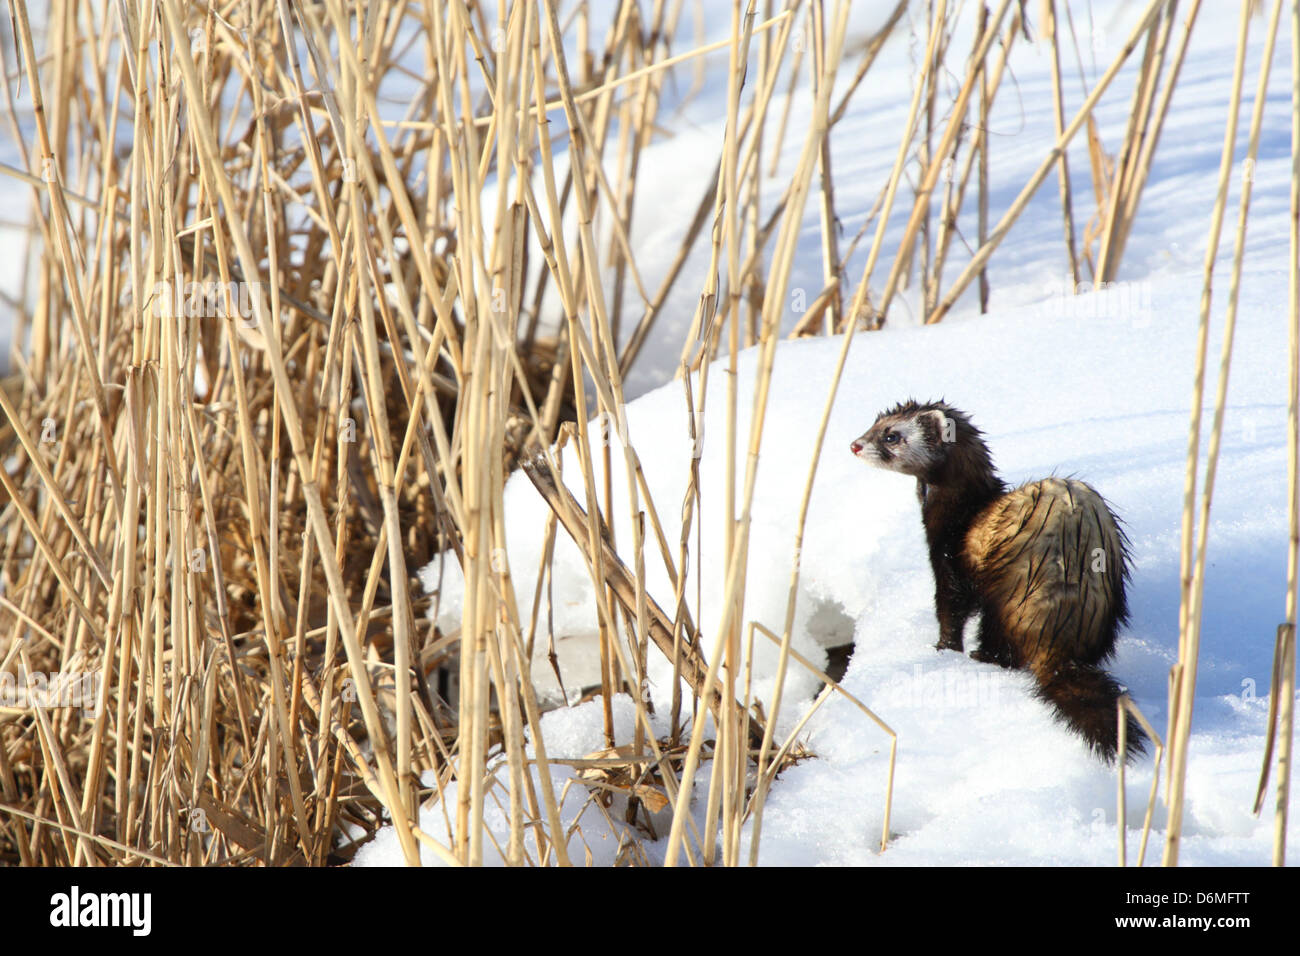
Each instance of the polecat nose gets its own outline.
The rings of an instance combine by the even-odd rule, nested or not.
[[[861,441],[855,440],[850,444],[851,452],[856,455],[860,454],[863,448]]]

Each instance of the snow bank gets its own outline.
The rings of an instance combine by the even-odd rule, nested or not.
[[[1133,543],[1132,623],[1121,639],[1113,669],[1158,729],[1164,728],[1167,671],[1176,654],[1178,540],[1198,289],[1181,278],[1151,282],[1149,315],[1110,314],[1106,295],[1097,295],[1093,317],[1044,317],[1043,305],[929,329],[890,331],[858,338],[831,422],[807,524],[795,633],[800,649],[820,652],[809,618],[834,607],[857,646],[844,683],[900,733],[894,848],[881,859],[894,862],[1112,862],[1114,855],[1114,778],[1033,696],[1028,677],[936,650],[931,575],[912,481],[863,466],[846,448],[880,409],[904,397],[943,397],[969,412],[984,431],[1004,477],[1014,482],[1054,472],[1082,477],[1102,490],[1124,521]],[[1243,290],[1226,437],[1213,510],[1200,685],[1193,736],[1185,857],[1188,862],[1258,862],[1265,859],[1271,823],[1248,815],[1260,755],[1273,632],[1282,610],[1285,569],[1285,333],[1266,282]],[[764,862],[862,862],[874,856],[868,834],[879,827],[888,741],[848,703],[833,698],[811,722],[808,743],[822,758],[789,771],[771,795],[762,850]],[[783,616],[798,505],[838,342],[798,341],[780,346],[759,469],[746,615],[778,630]],[[674,382],[629,404],[629,437],[644,457],[647,481],[672,541],[689,463],[682,386]],[[701,608],[692,608],[708,634],[721,613],[722,404],[716,391],[706,413]],[[546,508],[522,474],[505,491],[510,562],[527,615]],[[560,534],[555,563],[557,632],[592,632],[596,626],[589,579],[576,548]],[[571,752],[601,747],[599,723],[583,708],[546,717]],[[457,575],[444,570],[441,624],[455,626],[460,606]],[[1149,760],[1134,769],[1128,826],[1140,826]],[[650,674],[656,706],[667,705],[667,662],[655,661]],[[784,720],[795,720],[816,685],[800,676]],[[739,394],[752,391],[756,354],[741,356]],[[649,582],[652,596],[671,607],[667,578],[658,567]],[[625,501],[614,510],[618,540],[630,541]],[[759,658],[760,696],[770,692],[770,657]],[[581,501],[577,468],[568,460],[565,473]],[[741,434],[748,429],[749,404],[741,402]]]

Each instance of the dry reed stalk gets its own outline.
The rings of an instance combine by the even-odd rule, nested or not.
[[[956,233],[957,216],[963,204],[977,152],[982,158],[987,145],[987,130],[981,125],[977,130],[967,154],[960,177],[949,176],[943,206],[943,213],[934,261],[932,278],[927,287],[928,293],[925,303],[927,312],[934,307],[952,238]],[[985,65],[976,81],[981,91],[980,110],[987,115],[1001,83],[1013,43],[1024,27],[1018,10],[1013,10],[1003,40],[997,61],[991,70]],[[945,162],[955,163],[957,151],[960,141],[954,144],[952,155]]]
[[[727,182],[721,174],[734,167],[733,181],[736,191],[747,178],[758,176],[760,135],[750,135],[756,121],[760,126],[765,121],[778,74],[779,59],[768,72],[765,84],[760,90],[740,123],[728,120],[714,198],[714,223],[722,224],[727,221],[724,213],[729,194]],[[707,394],[707,361],[715,358],[725,323],[717,321],[719,289],[718,269],[729,232],[715,227],[706,282],[681,351],[679,374],[684,376],[687,371],[701,370],[700,396]],[[740,268],[739,281],[758,270],[761,250],[789,202],[793,181],[777,205],[767,224],[752,243],[753,247]],[[784,52],[794,21],[791,17],[776,41],[777,48]],[[747,137],[748,141],[743,158],[730,159],[727,152],[737,148]],[[801,0],[791,0],[791,10],[796,10]],[[799,60],[797,56],[791,71],[797,71]]]
[[[640,618],[644,612],[647,620],[646,633],[669,660],[673,659],[674,654],[672,622],[658,605],[638,591],[635,576],[622,562],[609,539],[606,529],[602,526],[600,538],[607,578],[611,592],[626,611]],[[542,467],[543,458],[522,460],[521,466],[552,511],[591,563],[595,563],[595,556],[585,553],[587,518],[580,505],[564,485],[549,470]],[[719,712],[723,697],[717,684],[711,687],[704,679],[707,667],[698,651],[698,640],[691,633],[684,656],[683,675],[712,711]],[[637,607],[643,599],[645,603],[643,612]]]
[[[920,231],[914,242],[905,238],[903,245],[905,255],[896,258],[895,268],[902,269],[901,287],[906,290],[910,284],[912,265],[916,264],[921,283],[921,295],[923,302],[928,302],[933,294],[931,275],[931,191],[917,185],[913,194],[913,215],[919,215]],[[944,160],[938,160],[932,152],[937,94],[937,74],[952,38],[952,31],[944,14],[945,29],[941,33],[932,57],[924,62],[922,72],[926,89],[923,130],[917,146],[918,166],[923,173],[938,162],[946,162],[947,152],[943,153]],[[927,21],[932,16],[933,0],[927,0]],[[977,52],[984,33],[980,31],[975,38]],[[950,150],[956,151],[958,144],[954,139]],[[980,62],[973,54],[972,62]]]
[[[1175,684],[1170,696],[1168,739],[1172,742],[1182,684],[1181,675],[1186,652],[1186,638],[1189,633],[1188,615],[1191,608],[1194,550],[1194,505],[1197,485],[1200,436],[1213,275],[1228,193],[1244,75],[1246,46],[1249,32],[1249,15],[1243,3],[1237,44],[1228,116],[1226,121],[1215,202],[1212,214],[1203,272],[1204,276],[1200,307],[1185,477],[1180,556],[1180,576],[1179,663],[1175,665]],[[1172,773],[1167,785],[1172,790]]]
[[[576,192],[581,242],[593,330],[601,351],[589,367],[597,383],[607,381],[609,389],[598,387],[597,391],[606,422],[613,422],[623,450],[628,499],[634,531],[636,618],[644,636],[648,613],[644,579],[643,538],[644,519],[639,509],[640,490],[636,478],[638,467],[628,436],[618,362],[596,264],[598,260],[591,224],[592,218],[582,189]],[[561,92],[570,126],[582,130],[584,140],[589,142],[592,138],[584,120],[573,102],[554,5],[547,5],[548,32]],[[591,447],[586,436],[583,416],[579,415],[579,448],[588,494],[588,544],[594,553],[593,580],[599,589],[604,587],[603,557],[597,549],[598,532],[595,496],[587,450]],[[612,603],[606,598],[601,637],[603,654],[617,636]],[[570,314],[570,337],[586,350],[585,336]],[[609,713],[613,688],[605,696],[607,740],[614,745]],[[632,673],[644,674],[644,658],[637,658]],[[645,724],[644,704],[639,693],[633,696]],[[619,657],[621,667],[627,672],[620,649],[612,648]],[[607,454],[605,472],[607,482],[611,472]],[[653,501],[646,495],[646,506],[653,512]],[[582,373],[575,369],[574,380],[580,379]],[[571,145],[571,155],[577,144]]]
[[[803,207],[820,142],[827,134],[831,78],[838,67],[848,13],[847,4],[838,3],[834,17],[820,90],[793,188],[793,194],[785,216],[771,270],[760,341],[761,350],[751,422],[749,451],[740,513],[726,562],[726,578],[718,634],[709,657],[709,682],[713,681],[725,641],[737,642],[740,623],[737,614],[742,598],[754,486],[779,327]],[[704,722],[696,721],[682,776],[681,792],[676,802],[666,858],[668,866],[676,862],[703,738]],[[728,434],[734,437],[734,409],[729,416]],[[728,442],[728,455],[734,459],[735,445]]]
[[[1183,618],[1184,630],[1180,630],[1179,687],[1170,708],[1173,725],[1169,750],[1170,767],[1169,814],[1163,858],[1165,865],[1177,865],[1181,840],[1185,781],[1199,647],[1201,611],[1210,509],[1217,470],[1236,322],[1238,296],[1244,253],[1246,225],[1254,177],[1246,176],[1242,182],[1231,280],[1229,289],[1214,419],[1207,457],[1205,480],[1196,529],[1196,556],[1190,588],[1183,593],[1188,602]],[[1257,155],[1269,74],[1283,0],[1276,0],[1268,29],[1252,112],[1247,159],[1250,169]],[[1207,249],[1207,265],[1202,309],[1203,321],[1208,319],[1208,300],[1214,251]],[[1238,57],[1244,56],[1248,11],[1244,7]],[[1198,354],[1198,388],[1192,422],[1199,427],[1199,386],[1202,379]],[[1189,451],[1189,473],[1194,473],[1194,451]],[[1199,428],[1188,441],[1199,447]],[[1231,153],[1231,141],[1225,137],[1225,153]],[[1230,120],[1235,120],[1236,101],[1234,97]]]
[[[1042,5],[1043,16],[1042,31],[1051,48],[1055,131],[1059,139],[1064,130],[1065,121],[1060,62],[1060,48],[1057,25],[1055,0],[1047,0]],[[1079,267],[1075,239],[1075,234],[1067,153],[1062,151],[1060,157],[1059,176],[1062,210],[1067,257],[1072,284],[1077,289],[1080,279]]]
[[[830,141],[829,136],[823,140],[817,159],[820,182],[819,211],[821,234],[823,283],[834,290],[823,314],[823,330],[828,334],[836,328],[843,311],[840,293],[841,257],[839,249],[838,224],[834,210],[835,206]],[[815,62],[818,66],[813,71],[814,78],[820,75],[820,65],[825,55],[824,19],[823,4],[819,2],[812,5]],[[812,83],[808,89],[816,101],[816,84]]]
[[[905,250],[910,248],[923,222],[928,222],[928,210],[929,198],[941,173],[943,164],[939,157],[945,157],[954,146],[963,124],[967,105],[973,92],[985,58],[1009,6],[1009,0],[1003,0],[991,18],[970,61],[965,79],[951,112],[951,117],[938,146],[934,151],[935,161],[926,161],[924,179],[917,188],[917,199],[904,230],[901,247]],[[901,256],[896,259],[881,296],[879,308],[882,314],[886,313],[894,295],[899,286],[906,260]]]
[[[904,132],[899,141],[898,149],[877,222],[876,230],[858,290],[855,294],[855,306],[849,309],[848,315],[856,319],[859,309],[867,300],[869,282],[883,248],[886,229],[899,183],[902,177],[914,133],[918,122],[925,83],[919,82],[914,85],[913,95]],[[931,17],[926,49],[926,62],[930,62],[942,34],[946,3],[941,3]]]
[[[1113,175],[1109,182],[1104,208],[1101,213],[1101,244],[1094,271],[1100,280],[1112,269],[1112,242],[1119,227],[1118,218],[1124,205],[1124,197],[1130,188],[1148,117],[1151,101],[1165,54],[1168,27],[1171,22],[1167,5],[1162,7],[1147,30],[1146,41],[1128,115],[1128,120],[1119,155],[1115,162]],[[1177,0],[1169,0],[1173,5]]]
[[[918,117],[923,85],[915,85],[906,131],[902,137],[886,191],[876,233],[864,271],[847,314],[850,318],[843,334],[843,342],[828,394],[805,486],[796,533],[792,571],[773,692],[767,723],[758,757],[759,784],[751,804],[754,822],[751,840],[751,865],[756,864],[767,790],[765,773],[775,725],[780,711],[789,656],[803,536],[813,483],[830,413],[857,324],[856,317],[866,302],[869,278],[883,244],[884,230],[906,159],[911,138]],[[942,31],[944,7],[942,3],[931,20],[926,57],[931,57]]]
[[[1124,200],[1124,208],[1118,221],[1110,255],[1110,260],[1114,267],[1112,274],[1117,271],[1136,213],[1142,191],[1149,173],[1150,167],[1177,83],[1185,57],[1193,26],[1200,9],[1200,0],[1193,0],[1185,21],[1183,33],[1166,78],[1159,103],[1155,109],[1155,117],[1149,124],[1149,130],[1143,139],[1135,170]],[[1167,21],[1172,22],[1174,11],[1171,6]]]
[[[1281,727],[1281,739],[1278,745],[1278,783],[1275,810],[1273,861],[1274,866],[1285,866],[1286,842],[1293,751],[1291,737],[1294,725],[1294,713],[1297,599],[1300,586],[1297,569],[1300,564],[1300,261],[1296,260],[1300,252],[1300,4],[1291,3],[1292,133],[1292,156],[1289,233],[1291,264],[1288,274],[1288,302],[1290,317],[1288,332],[1289,379],[1288,384],[1288,516],[1289,538],[1285,610],[1286,620],[1278,626],[1271,677],[1265,753],[1254,808],[1256,815],[1262,810],[1279,723]]]
[[[1288,301],[1290,320],[1288,341],[1289,375],[1288,410],[1288,483],[1290,490],[1288,502],[1289,546],[1285,607],[1289,644],[1283,651],[1283,669],[1277,695],[1281,700],[1281,742],[1279,750],[1278,789],[1276,801],[1273,862],[1277,867],[1285,865],[1286,841],[1294,753],[1292,739],[1295,718],[1297,609],[1300,602],[1300,4],[1293,3],[1291,10],[1291,39],[1292,97],[1291,149],[1292,159],[1289,214],[1290,268],[1288,272]]]
[[[788,590],[785,619],[781,636],[773,699],[758,757],[758,786],[747,811],[753,815],[750,864],[756,864],[761,835],[763,813],[769,781],[766,768],[777,763],[768,764],[767,755],[772,742],[772,731],[780,711],[785,675],[792,649],[790,645],[801,562],[802,542],[813,485],[831,411],[857,325],[856,317],[866,303],[869,278],[882,245],[885,225],[906,158],[908,147],[919,110],[922,85],[916,84],[906,132],[902,138],[883,201],[883,207],[876,234],[864,271],[847,314],[851,319],[845,323],[842,344],[830,385],[812,456],[797,523],[790,585]],[[932,17],[927,48],[927,60],[935,47],[942,32],[944,10],[942,4]],[[891,749],[890,793],[892,793],[892,763],[896,740],[895,736]],[[886,811],[885,832],[881,846],[883,851],[888,835],[888,811]]]
[[[108,402],[98,365],[94,361],[85,295],[78,278],[81,255],[74,251],[68,221],[70,216],[63,194],[59,165],[46,121],[37,62],[25,0],[16,0],[12,7],[15,40],[21,47],[21,57],[26,70],[33,105],[32,114],[39,143],[41,165],[51,207],[50,217],[71,305],[85,369],[89,377],[102,442],[114,490],[116,507],[121,510],[121,479],[111,445]],[[61,126],[57,122],[66,99],[56,97],[56,131]]]
[[[980,248],[986,243],[988,236],[988,195],[989,121],[992,99],[989,76],[985,73],[981,84],[980,95],[978,147],[979,155],[977,218],[977,241]],[[978,274],[978,289],[981,315],[987,313],[989,286],[986,272],[982,267]],[[980,30],[987,26],[988,10],[986,5],[982,5],[980,13]]]
[[[924,320],[928,325],[942,321],[969,284],[983,269],[987,261],[1028,203],[1030,199],[1058,161],[1061,154],[1078,130],[1090,117],[1094,107],[1137,45],[1152,19],[1159,13],[1163,0],[1150,0],[1130,36],[1102,77],[1098,80],[1070,123],[1016,198],[936,307]]]
[[[732,554],[737,534],[735,490],[738,386],[738,353],[740,349],[740,223],[739,138],[733,125],[730,136],[725,142],[721,166],[720,242],[727,259],[727,295],[720,320],[713,318],[720,335],[725,329],[729,348],[727,357],[725,460],[722,510],[724,554]],[[736,670],[739,660],[739,630],[733,627],[719,626],[718,640],[710,659],[710,675],[721,662],[723,683],[720,708],[715,712],[716,740],[711,778],[706,797],[703,864],[712,865],[715,859],[715,840],[722,789],[718,784],[728,762],[735,759],[736,738],[734,709]],[[740,0],[733,0],[728,78],[728,117],[739,116],[739,101],[751,37],[748,16],[742,36]],[[678,818],[689,806],[692,772],[691,757],[697,754],[696,738],[702,739],[704,721],[698,719],[692,731],[692,746],[683,775],[682,796],[674,810],[674,831],[681,833]],[[743,599],[743,586],[724,598],[730,609]],[[703,409],[707,394],[707,379],[702,380],[699,402]],[[677,842],[670,839],[669,857],[675,856]]]

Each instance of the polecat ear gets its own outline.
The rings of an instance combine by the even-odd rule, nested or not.
[[[923,414],[928,427],[932,429],[937,443],[941,442],[950,444],[957,440],[956,427],[956,421],[940,409],[930,409]]]

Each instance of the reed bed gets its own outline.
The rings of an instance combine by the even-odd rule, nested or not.
[[[784,335],[841,335],[843,345],[819,424],[818,451],[855,332],[885,325],[901,292],[917,281],[926,322],[939,322],[974,281],[987,304],[986,263],[1042,182],[1059,173],[1064,257],[1076,279],[1116,275],[1199,6],[1153,0],[1070,118],[1060,88],[1077,40],[1067,4],[984,3],[968,37],[958,29],[961,4],[897,2],[876,35],[849,42],[847,1],[734,2],[728,39],[682,48],[691,8],[681,0],[588,4],[301,0],[54,0],[36,24],[25,0],[11,0],[16,59],[5,61],[7,119],[32,190],[34,285],[24,292],[11,376],[0,391],[0,673],[76,675],[82,705],[0,707],[0,862],[53,865],[326,865],[343,863],[388,822],[409,864],[426,849],[446,863],[581,864],[583,824],[563,822],[530,671],[540,622],[521,618],[514,591],[544,587],[547,569],[514,577],[505,549],[503,482],[520,465],[552,509],[547,541],[570,535],[585,554],[596,600],[607,749],[574,762],[594,820],[617,798],[630,833],[658,838],[652,813],[669,809],[668,862],[756,863],[764,802],[775,775],[805,753],[795,733],[776,739],[777,714],[797,706],[804,722],[839,685],[826,674],[816,702],[751,701],[745,647],[769,639],[781,646],[780,669],[812,666],[789,648],[813,470],[803,490],[782,632],[743,619],[753,495],[776,345]],[[691,256],[710,263],[680,360],[692,434],[706,402],[727,410],[725,499],[706,503],[728,528],[723,619],[702,623],[692,609],[693,531],[705,504],[695,470],[685,502],[652,501],[634,442],[602,439],[597,424],[626,437],[624,385]],[[664,278],[648,286],[630,235],[643,152],[673,124],[663,104],[709,54],[728,57],[726,122],[711,181]],[[829,133],[849,110],[884,44],[912,30],[923,52],[895,163],[860,234],[844,243]],[[1057,139],[1015,201],[990,224],[987,119],[1015,43],[1052,44]],[[1171,806],[1180,806],[1212,465],[1200,517],[1200,552],[1185,551],[1184,657],[1171,684],[1184,708],[1170,734]],[[437,630],[413,572],[444,552],[461,564],[467,597],[459,630]],[[823,287],[795,324],[784,314],[798,236],[811,203],[820,219]],[[640,692],[649,655],[666,655],[695,698],[674,701],[674,733],[658,739]],[[1103,145],[1091,112],[1135,50],[1143,49],[1125,141]],[[1078,233],[1064,148],[1087,127],[1097,219]],[[980,229],[958,274],[946,277],[959,215],[976,205]],[[729,372],[745,346],[760,347],[757,390],[740,395]],[[637,705],[635,739],[615,740],[611,700],[626,691]],[[879,849],[887,848],[896,735],[855,700],[891,747]],[[662,562],[676,590],[664,607],[646,593],[646,563]],[[634,535],[612,536],[613,481],[624,482]],[[560,481],[557,442],[576,448],[582,496]],[[801,140],[786,136],[799,80],[810,80]],[[763,156],[794,144],[801,158],[782,182]],[[1294,680],[1294,625],[1279,641],[1279,680]],[[499,845],[482,821],[490,806],[504,807],[510,831]],[[418,809],[439,795],[444,828],[422,829]],[[892,260],[884,236],[892,216],[907,224]],[[1191,548],[1196,447],[1189,448],[1188,541]],[[681,536],[669,541],[659,517],[681,508]],[[645,850],[629,835],[618,860],[644,863]],[[754,404],[749,434],[735,426],[741,401]],[[1290,620],[1294,621],[1296,523],[1293,504]],[[846,273],[864,239],[866,267]]]

